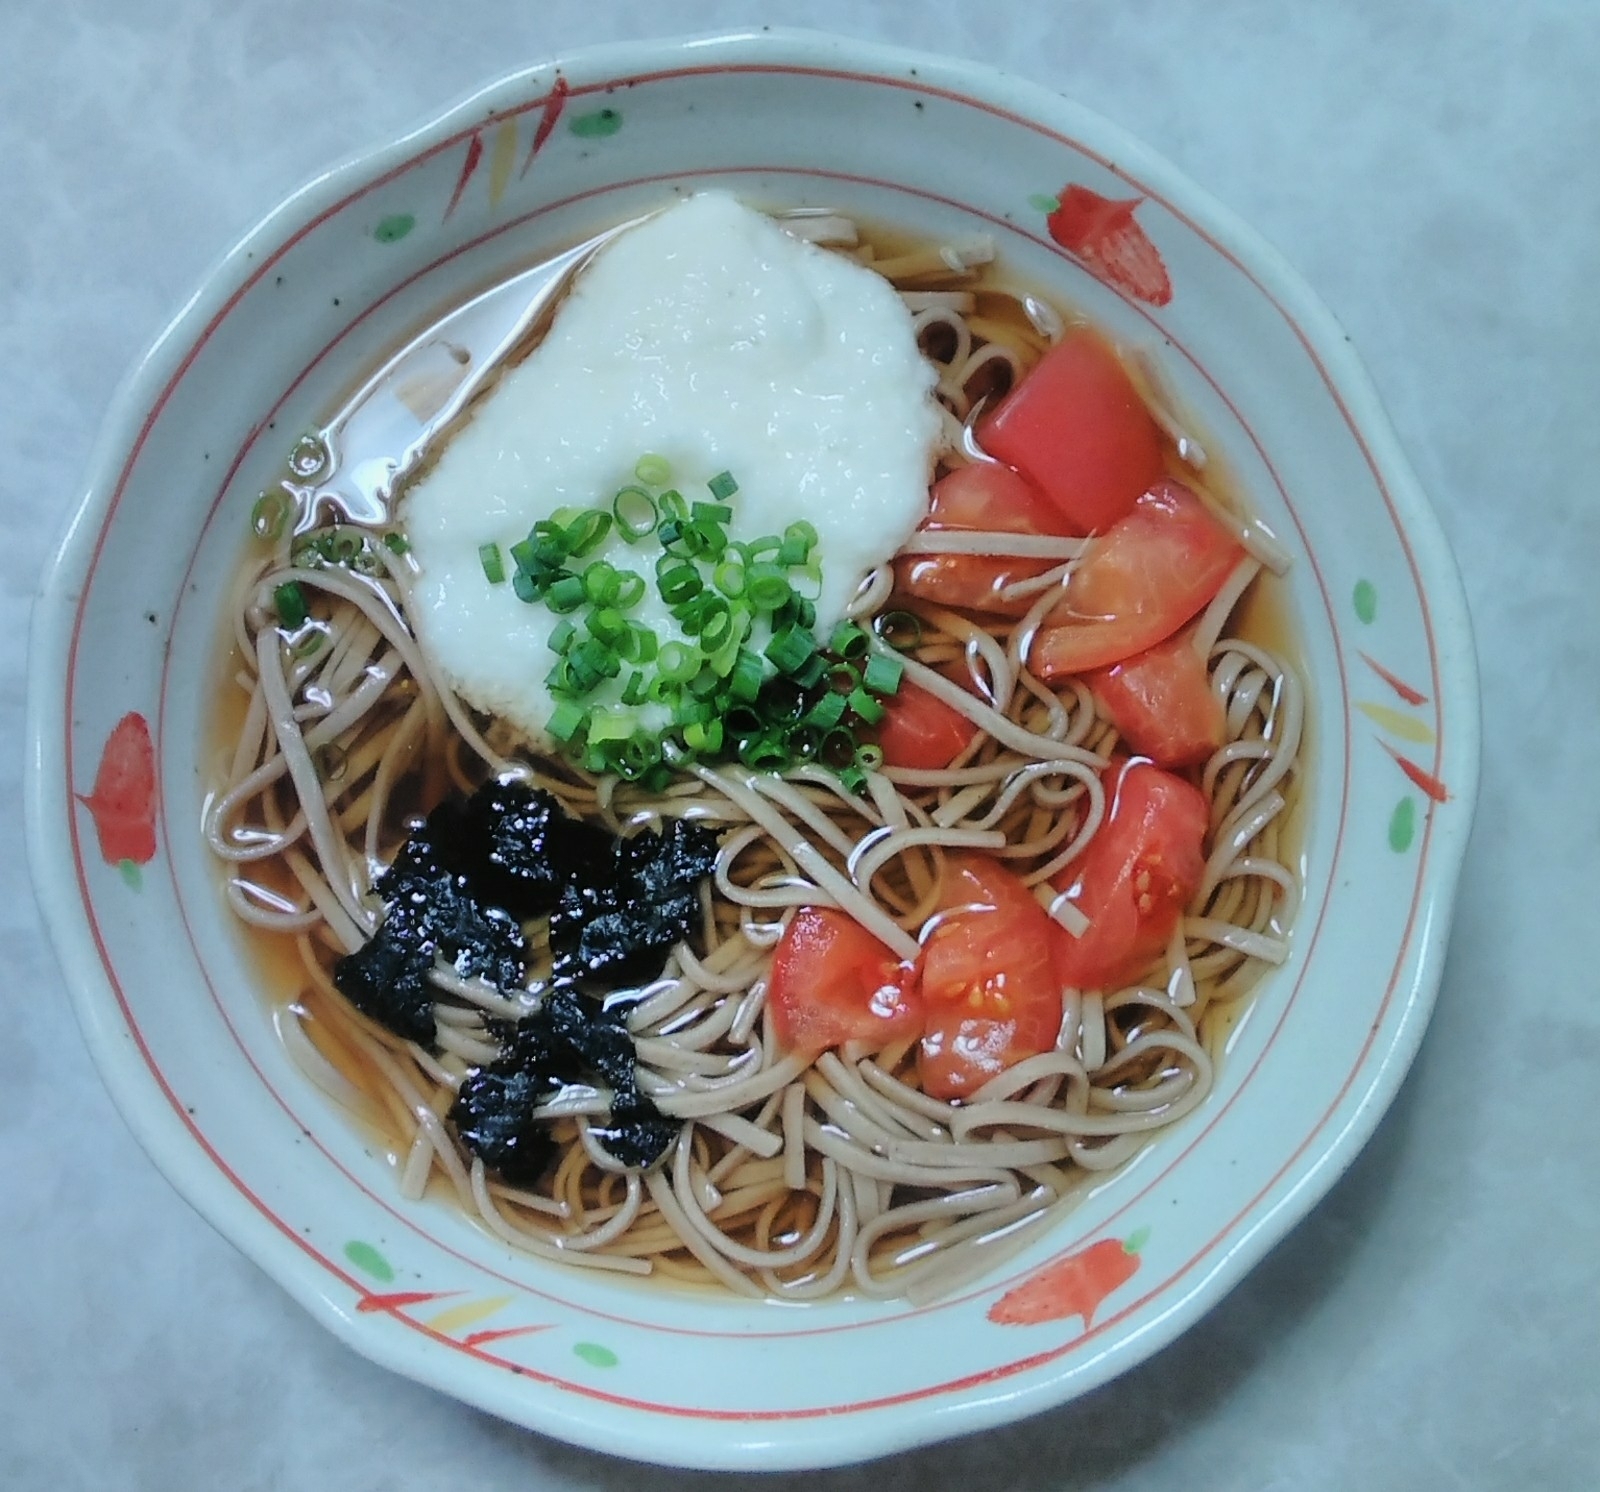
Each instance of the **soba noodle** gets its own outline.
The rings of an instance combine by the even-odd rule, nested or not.
[[[205,837],[228,872],[227,902],[244,924],[296,945],[301,973],[276,1018],[288,1051],[329,1099],[391,1137],[404,1196],[440,1186],[509,1246],[572,1265],[719,1285],[736,1294],[810,1300],[845,1288],[871,1297],[937,1295],[1023,1246],[1089,1183],[1204,1102],[1231,1018],[1263,965],[1282,961],[1299,889],[1284,841],[1306,713],[1302,686],[1284,661],[1228,628],[1258,570],[1285,562],[1258,524],[1226,514],[1249,553],[1199,624],[1195,638],[1226,716],[1227,742],[1197,774],[1211,814],[1204,879],[1157,972],[1133,988],[1067,992],[1056,1050],[1018,1062],[959,1104],[920,1093],[910,1043],[871,1053],[845,1047],[811,1059],[781,1050],[764,1002],[773,946],[798,906],[841,908],[902,957],[914,958],[950,851],[974,847],[1001,858],[1051,906],[1049,880],[1095,835],[1106,807],[1099,773],[1119,741],[1080,682],[1054,689],[1028,671],[1028,643],[1068,577],[1082,541],[964,533],[919,533],[918,551],[1019,555],[1058,563],[1012,590],[1034,602],[1022,618],[983,620],[896,596],[887,566],[864,584],[851,613],[881,623],[886,605],[915,614],[921,635],[902,652],[908,676],[982,728],[946,770],[879,769],[857,796],[815,764],[771,776],[734,765],[699,766],[659,794],[586,774],[566,759],[533,755],[503,724],[474,716],[430,666],[408,619],[412,561],[353,525],[328,531],[354,546],[349,564],[307,564],[304,530],[258,547],[235,588],[229,673],[246,700],[205,815]],[[445,795],[507,772],[550,792],[567,811],[622,832],[690,817],[722,834],[695,946],[680,945],[629,1013],[642,1093],[683,1126],[660,1165],[628,1172],[591,1134],[609,1109],[606,1091],[573,1084],[543,1105],[560,1157],[537,1187],[507,1184],[461,1146],[444,1119],[462,1079],[501,1051],[494,1024],[535,1011],[549,966],[548,929],[529,925],[530,983],[512,994],[441,967],[433,975],[437,1040],[428,1050],[359,1014],[334,988],[332,964],[371,935],[379,918],[371,887],[415,816]],[[945,467],[973,458],[970,423],[983,402],[1005,392],[1064,327],[1055,308],[973,272],[993,255],[983,241],[927,246],[881,258],[847,218],[815,214],[788,220],[791,230],[859,256],[902,286],[946,413]],[[1149,398],[1182,460],[1205,461],[1150,365],[1140,364]],[[307,598],[312,620],[287,641],[271,611],[273,589],[292,579]]]

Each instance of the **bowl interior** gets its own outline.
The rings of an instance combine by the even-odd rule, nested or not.
[[[1474,786],[1475,726],[1469,641],[1448,556],[1334,327],[1287,274],[1165,167],[1110,129],[1044,92],[971,69],[800,36],[608,51],[508,80],[406,140],[320,180],[268,220],[230,257],[141,368],[113,418],[87,501],[39,605],[34,676],[33,850],[42,892],[89,1038],[117,1099],[159,1164],[209,1218],[361,1351],[505,1416],[585,1444],[648,1459],[706,1465],[823,1464],[991,1423],[1080,1393],[1148,1354],[1213,1301],[1332,1182],[1392,1095],[1426,1018]],[[510,1252],[445,1204],[400,1202],[382,1149],[334,1110],[285,1057],[197,829],[216,704],[201,685],[215,670],[223,594],[243,546],[251,504],[299,432],[315,426],[391,353],[456,305],[617,222],[713,182],[759,205],[829,207],[925,234],[988,232],[1017,276],[1082,309],[1125,342],[1148,346],[1253,505],[1295,556],[1286,592],[1311,697],[1313,746],[1302,813],[1306,892],[1288,965],[1266,976],[1203,1110],[1159,1139],[1020,1258],[931,1306],[844,1300],[800,1307],[752,1304],[561,1270]],[[1048,1261],[1137,1236],[1134,1270],[1095,1310],[1026,1327],[990,1321],[993,1302]],[[109,759],[125,784],[144,771],[143,728],[156,783],[153,855],[94,821]],[[1106,202],[1098,234],[1056,242],[1049,217],[1072,187]]]

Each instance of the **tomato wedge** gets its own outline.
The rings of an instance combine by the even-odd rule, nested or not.
[[[1084,676],[1103,714],[1111,720],[1129,749],[1166,768],[1202,763],[1225,742],[1226,724],[1222,703],[1211,689],[1206,667],[1193,645],[1193,629],[1187,629],[1125,661]]]
[[[1139,758],[1111,762],[1103,775],[1107,796],[1107,818],[1081,855],[1052,881],[1088,919],[1089,927],[1080,938],[1064,933],[1056,956],[1059,971],[1067,986],[1082,989],[1118,988],[1139,977],[1162,952],[1203,875],[1208,811],[1204,795],[1187,782]]]
[[[930,530],[967,530],[1064,536],[1069,532],[1058,511],[1022,475],[996,462],[976,462],[948,473],[932,488],[930,513],[922,528]],[[903,593],[948,606],[1019,616],[1028,610],[1033,598],[1004,601],[998,595],[1005,586],[1046,573],[1056,561],[1019,558],[939,554],[935,555],[903,555],[895,561],[897,588]]]
[[[1243,553],[1239,544],[1188,487],[1165,479],[1140,496],[1129,515],[1092,541],[1067,585],[1062,605],[1052,612],[1034,640],[1029,659],[1032,670],[1047,681],[1117,663],[1168,638],[1209,603]]]
[[[908,680],[903,680],[896,694],[884,701],[886,714],[876,730],[876,738],[888,766],[926,770],[944,769],[971,741],[979,729],[976,724],[936,696]]]
[[[1093,330],[1079,326],[1051,349],[994,411],[980,420],[975,433],[982,448],[1034,481],[1078,534],[1102,532],[1127,515],[1137,498],[1161,476],[1164,464],[1161,433],[1112,347]]]
[[[941,916],[925,943],[920,969],[927,1024],[917,1060],[922,1090],[945,1101],[965,1096],[1016,1062],[1054,1047],[1062,1018],[1061,979],[1054,960],[1060,932],[1023,882],[992,857],[974,854],[953,857],[947,866],[940,901]]]
[[[805,907],[796,912],[775,951],[766,999],[779,1041],[787,1050],[816,1051],[858,1040],[876,1048],[893,1041],[915,1039],[923,1030],[923,1004],[911,966],[900,963],[891,951],[844,913],[832,909]]]

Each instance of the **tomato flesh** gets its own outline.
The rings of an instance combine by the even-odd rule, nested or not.
[[[925,941],[920,970],[927,1025],[918,1056],[919,1081],[926,1094],[944,1101],[963,1097],[1020,1060],[1054,1048],[1062,1018],[1061,979],[1055,961],[1060,932],[1024,884],[996,859],[976,854],[951,857],[939,898],[941,916]]]
[[[1243,553],[1239,544],[1188,487],[1165,479],[1140,496],[1128,516],[1091,542],[1066,587],[1063,603],[1050,614],[1034,639],[1028,659],[1033,672],[1047,681],[1118,663],[1168,638],[1208,604]]]
[[[1222,704],[1211,688],[1205,664],[1193,646],[1192,629],[1187,629],[1131,658],[1084,676],[1102,713],[1111,720],[1129,749],[1164,767],[1183,767],[1204,761],[1225,742],[1225,715]]]
[[[975,434],[984,450],[1031,478],[1078,534],[1102,532],[1127,515],[1137,498],[1162,475],[1164,461],[1161,432],[1110,344],[1088,327],[1078,327],[1051,349],[994,411],[979,421]]]
[[[1059,513],[1024,476],[997,462],[976,462],[950,472],[932,487],[930,515],[922,527],[929,530],[964,530],[1064,536],[1069,532]],[[953,554],[902,555],[894,562],[898,591],[942,605],[1020,617],[1030,608],[1033,598],[1003,599],[999,593],[1014,583],[1039,576],[1058,563],[1050,560]]]
[[[1080,938],[1064,932],[1057,957],[1059,971],[1068,987],[1083,989],[1118,988],[1137,978],[1162,954],[1204,872],[1208,809],[1204,796],[1188,782],[1140,758],[1111,762],[1103,775],[1107,798],[1107,817],[1081,856],[1056,876],[1052,883],[1090,922]]]
[[[947,766],[977,735],[978,725],[936,696],[908,680],[903,680],[896,694],[884,701],[886,712],[875,733],[887,766],[936,771]]]
[[[775,951],[767,996],[777,1036],[785,1050],[818,1051],[856,1040],[876,1049],[893,1041],[915,1039],[923,1029],[923,1002],[910,967],[899,962],[894,953],[844,913],[824,908],[803,907],[795,913]]]

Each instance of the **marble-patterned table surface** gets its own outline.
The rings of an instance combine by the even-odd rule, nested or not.
[[[1001,1431],[862,1468],[774,1480],[789,1488],[1580,1488],[1600,1477],[1600,989],[1582,934],[1594,925],[1600,791],[1589,777],[1600,732],[1600,295],[1600,8],[1586,0],[780,0],[761,6],[730,0],[6,0],[0,7],[0,725],[0,935],[8,955],[0,1060],[0,1485],[13,1492],[139,1489],[687,1488],[713,1479],[638,1468],[541,1440],[383,1372],[336,1343],[188,1210],[134,1145],[89,1066],[32,902],[20,849],[25,638],[31,593],[76,494],[92,436],[115,383],[216,255],[269,205],[324,163],[401,127],[508,67],[591,41],[782,20],[971,55],[1046,82],[1134,129],[1267,234],[1325,296],[1365,357],[1457,553],[1478,628],[1486,735],[1481,805],[1437,1015],[1414,1071],[1374,1141],[1324,1203],[1219,1307],[1177,1344],[1089,1399]]]

